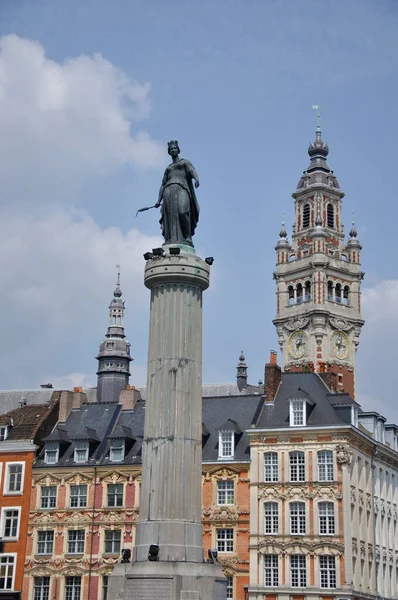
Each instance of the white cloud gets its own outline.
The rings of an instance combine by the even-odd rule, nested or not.
[[[393,328],[398,328],[398,280],[384,280],[376,283],[373,287],[364,288],[362,295],[362,301],[364,317],[369,327],[375,324],[380,325],[384,324],[388,326],[388,329]]]
[[[2,184],[0,203],[12,199],[13,204],[25,201],[39,203],[45,200],[53,203],[58,200],[70,203],[72,197],[88,180],[112,174],[125,165],[150,167],[163,164],[165,150],[143,130],[140,121],[150,115],[150,83],[140,84],[131,80],[119,69],[99,54],[92,56],[81,56],[59,63],[47,57],[40,43],[13,35],[0,37],[0,180]]]

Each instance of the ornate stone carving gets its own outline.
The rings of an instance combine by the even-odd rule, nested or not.
[[[298,330],[299,329],[303,329],[307,327],[310,320],[309,318],[305,317],[296,317],[298,318],[293,318],[284,323],[285,328],[289,330],[290,331]]]
[[[218,561],[222,566],[223,567],[235,567],[238,561],[238,559],[236,556],[230,557],[222,557],[218,556]]]
[[[128,478],[125,474],[118,471],[108,472],[103,478],[103,481],[106,483],[116,484],[117,483],[122,483],[126,482]]]
[[[275,487],[268,486],[264,487],[259,487],[258,498],[259,499],[272,499],[281,498],[283,494],[282,493],[280,487]]]
[[[223,522],[236,521],[239,519],[239,515],[240,511],[239,508],[235,509],[228,506],[224,506],[220,507],[211,507],[210,519],[219,522]]]
[[[330,324],[333,328],[337,330],[341,330],[346,332],[351,330],[354,326],[354,325],[345,320],[345,319],[337,317],[331,317],[330,315],[329,320]]]
[[[344,444],[337,444],[336,447],[336,457],[339,464],[350,464],[352,459],[352,453],[349,446]]]

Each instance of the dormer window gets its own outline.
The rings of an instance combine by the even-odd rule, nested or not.
[[[6,426],[0,426],[0,441],[4,441],[7,439],[8,433],[8,427]]]
[[[84,463],[88,461],[89,450],[87,441],[78,441],[80,442],[76,442],[76,445],[74,451],[74,462],[77,463]]]
[[[48,442],[45,449],[44,460],[45,464],[55,464],[58,462],[59,458],[59,444],[56,442]]]
[[[111,441],[110,452],[110,461],[113,462],[120,462],[124,460],[125,452],[124,440],[120,439],[115,439]]]
[[[290,401],[290,426],[304,426],[306,423],[306,404],[304,400],[296,399]]]
[[[234,454],[234,431],[219,431],[219,458],[233,458]]]

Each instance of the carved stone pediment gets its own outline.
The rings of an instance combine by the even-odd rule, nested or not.
[[[283,494],[282,493],[281,488],[278,486],[270,486],[266,485],[268,486],[259,486],[258,497],[258,499],[271,499],[269,500],[281,498]]]
[[[128,474],[117,470],[113,470],[106,473],[102,478],[103,482],[112,484],[121,483],[125,483],[128,479]]]
[[[240,510],[238,507],[237,509],[227,506],[218,507],[212,506],[210,512],[210,519],[219,522],[224,522],[237,521],[239,518]]]
[[[78,472],[71,474],[67,476],[65,476],[64,481],[70,484],[78,484],[76,485],[90,483],[93,479],[94,478],[88,476],[84,473]]]
[[[44,485],[60,485],[62,482],[62,477],[60,477],[52,473],[51,474],[47,473],[42,474],[37,476],[33,475],[32,479],[32,483],[35,482],[33,483]]]
[[[216,466],[206,471],[205,476],[206,481],[212,479],[210,478],[220,479],[236,477],[240,472],[240,470],[232,466],[232,465],[227,467],[223,465],[224,466]]]
[[[65,523],[72,524],[82,524],[87,522],[90,521],[90,516],[86,514],[82,513],[72,513],[74,514],[67,515],[64,519]]]
[[[284,323],[284,327],[290,331],[293,331],[306,328],[308,326],[309,322],[310,319],[306,317],[298,317],[290,319],[288,321]]]

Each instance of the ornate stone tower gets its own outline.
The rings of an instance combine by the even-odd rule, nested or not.
[[[113,295],[114,296],[109,306],[109,323],[106,335],[106,339],[100,345],[99,353],[96,357],[98,361],[97,382],[97,402],[118,402],[120,391],[126,388],[130,377],[129,365],[132,360],[130,356],[130,345],[125,337],[123,320],[125,307],[120,286],[120,273],[118,273],[117,285]]]
[[[333,172],[327,164],[328,145],[322,141],[320,127],[317,126],[315,141],[309,147],[310,165],[301,177],[296,190],[292,195],[295,200],[295,222],[290,244],[283,222],[276,248],[277,263],[274,275],[277,289],[277,309],[274,321],[283,358],[283,370],[292,372],[308,369],[318,372],[331,372],[335,374],[336,389],[355,395],[355,355],[359,342],[361,328],[364,323],[361,317],[361,281],[363,277],[360,261],[361,246],[358,240],[354,221],[346,244],[342,219],[342,200],[344,195]]]

